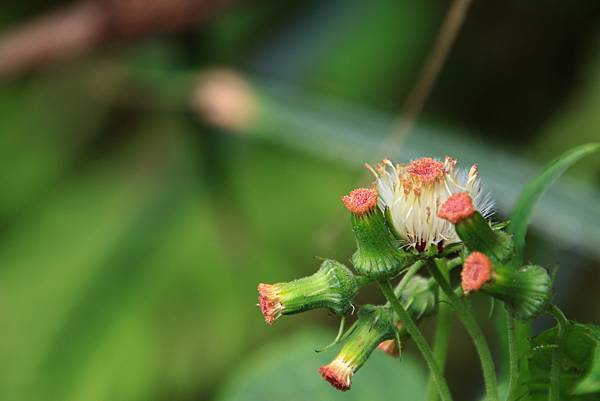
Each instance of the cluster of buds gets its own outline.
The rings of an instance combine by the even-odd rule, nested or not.
[[[259,285],[259,305],[267,323],[271,324],[282,315],[287,315],[323,307],[340,316],[354,311],[353,302],[361,287],[372,281],[387,281],[393,279],[415,263],[431,263],[433,257],[445,257],[453,252],[463,262],[462,278],[463,294],[479,291],[503,301],[518,318],[528,319],[541,312],[550,300],[552,282],[545,269],[531,265],[516,269],[509,266],[514,253],[512,237],[491,225],[492,201],[480,183],[477,167],[473,166],[467,171],[458,170],[454,159],[447,156],[443,162],[430,158],[423,158],[396,165],[385,159],[374,168],[367,166],[376,177],[372,187],[355,189],[341,199],[349,212],[357,248],[351,259],[356,275],[342,264],[333,260],[325,260],[318,271],[311,276],[285,283]],[[349,390],[353,376],[364,364],[376,347],[391,355],[399,355],[401,341],[409,336],[389,304],[381,306],[366,305],[360,308],[357,320],[343,336],[341,350],[333,361],[319,370],[322,376],[337,389]],[[417,322],[436,313],[438,288],[435,279],[416,276],[400,282],[394,294],[411,318]]]
[[[450,196],[437,214],[442,218],[454,224],[456,232],[464,244],[465,251],[468,255],[465,259],[461,275],[462,287],[465,294],[475,291],[481,291],[504,302],[517,318],[524,319],[529,319],[541,313],[547,305],[551,297],[552,284],[550,276],[544,268],[534,265],[527,265],[517,269],[507,265],[513,255],[513,244],[511,238],[505,232],[493,229],[490,225],[473,206],[472,199],[468,193],[464,192]]]

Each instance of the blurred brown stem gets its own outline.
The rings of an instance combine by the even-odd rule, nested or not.
[[[467,12],[472,0],[453,0],[443,22],[441,29],[420,73],[405,102],[399,120],[388,137],[384,141],[381,148],[382,153],[393,147],[399,146],[404,138],[410,131],[423,108],[441,71],[456,40],[458,34],[465,20]]]
[[[153,35],[177,32],[192,28],[196,23],[212,16],[234,1],[230,0],[84,0],[18,27],[0,36],[0,78],[7,77],[51,64],[58,61],[71,59],[98,47],[128,40],[136,40]]]

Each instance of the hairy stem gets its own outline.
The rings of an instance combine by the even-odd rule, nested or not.
[[[382,281],[379,284],[383,294],[391,305],[411,337],[421,352],[430,371],[432,379],[438,391],[441,401],[451,401],[452,399],[447,383],[436,361],[431,349],[423,335],[410,315],[397,299],[394,293],[393,287],[389,281]]]
[[[398,297],[402,292],[408,283],[421,268],[425,263],[421,260],[416,262],[408,268],[401,280],[396,287],[394,291]]]
[[[512,401],[515,397],[515,393],[517,389],[518,375],[518,361],[516,337],[515,338],[516,330],[516,320],[508,310],[506,310],[507,337],[508,347],[509,373],[509,381],[508,386],[507,401]]]
[[[556,305],[552,304],[549,308],[549,313],[556,319],[558,328],[556,339],[556,347],[552,352],[552,356],[550,376],[550,385],[548,397],[549,401],[560,401],[560,377],[561,355],[560,344],[568,322],[564,314]]]
[[[439,299],[437,319],[433,350],[434,356],[441,370],[442,374],[444,374],[449,339],[449,335],[451,312],[446,295],[438,289],[439,295]],[[435,401],[439,400],[437,392],[436,393],[433,381],[431,377],[428,386],[428,401]],[[445,279],[448,279],[449,275],[449,263],[444,259],[440,259],[441,262],[439,267],[441,272]]]
[[[479,356],[484,378],[486,393],[486,397],[488,401],[499,401],[495,368],[489,347],[481,329],[474,317],[469,305],[464,299],[457,296],[450,286],[448,281],[444,277],[436,265],[432,263],[428,263],[428,268],[430,272],[450,301],[463,325],[471,337]]]

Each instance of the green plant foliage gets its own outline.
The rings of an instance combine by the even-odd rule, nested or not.
[[[600,346],[597,345],[593,354],[591,358],[591,362],[588,370],[581,381],[578,382],[574,390],[574,394],[600,393]],[[595,327],[596,337],[600,340],[600,333],[597,326]]]
[[[513,234],[513,239],[515,243],[515,256],[512,263],[516,266],[520,266],[523,261],[523,254],[525,243],[525,238],[527,229],[534,207],[545,192],[560,175],[572,165],[582,158],[596,151],[600,150],[600,143],[593,143],[580,146],[570,150],[549,163],[544,167],[539,175],[526,186],[512,211],[511,222],[508,227],[508,231]]]
[[[565,329],[562,339],[559,343],[560,349],[560,382],[561,400],[597,400],[600,395],[600,365],[599,361],[600,347],[600,326],[589,325],[577,323],[569,323]],[[530,378],[526,384],[527,391],[532,399],[538,400],[547,399],[552,357],[552,353],[555,349],[557,344],[557,327],[550,328],[531,340],[531,354],[529,358]]]
[[[319,366],[327,363],[336,355],[334,350],[319,354],[314,353],[314,344],[325,343],[331,338],[331,333],[315,329],[306,329],[281,340],[272,342],[249,358],[231,378],[217,397],[217,401],[261,401],[270,400],[293,401],[342,401],[381,400],[394,398],[418,401],[425,399],[426,389],[426,378],[421,368],[411,355],[402,355],[400,359],[392,358],[376,350],[366,363],[365,368],[358,372],[353,380],[352,391],[342,393],[333,388],[320,377],[318,371]]]

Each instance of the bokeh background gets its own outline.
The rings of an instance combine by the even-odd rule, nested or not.
[[[456,156],[463,167],[478,161],[483,180],[498,202],[498,220],[507,216],[520,190],[544,163],[570,147],[600,139],[600,3],[596,0],[475,0],[443,71],[413,129],[382,150],[381,142],[397,129],[407,99],[451,2],[442,0],[310,1],[91,0],[86,2],[31,0],[0,4],[0,399],[10,401],[256,400],[261,401],[424,399],[426,374],[409,341],[399,362],[377,352],[356,376],[352,392],[339,394],[318,377],[317,367],[335,356],[335,349],[320,355],[312,351],[332,340],[339,321],[322,310],[286,318],[267,328],[256,306],[256,283],[284,281],[313,272],[319,264],[316,255],[348,260],[354,246],[347,215],[339,198],[358,184],[369,184],[362,165],[388,156],[400,161],[422,156]],[[530,229],[528,258],[558,272],[556,302],[575,320],[600,323],[600,156],[579,163],[543,198]],[[457,323],[452,332],[448,372],[457,400],[477,400],[482,387],[476,354]],[[501,349],[487,301],[474,296],[475,305],[496,353]],[[359,301],[381,302],[376,290],[369,288]],[[431,322],[423,327],[431,335]]]

